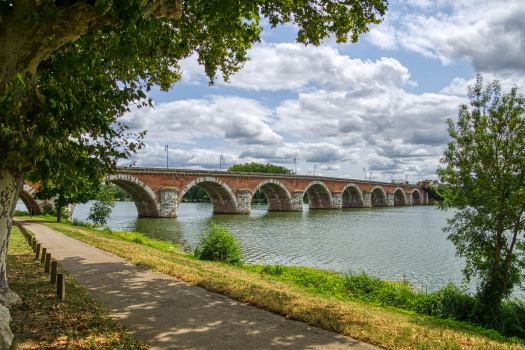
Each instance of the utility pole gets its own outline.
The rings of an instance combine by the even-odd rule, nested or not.
[[[317,167],[318,166],[314,164],[314,177],[315,175],[315,171]]]
[[[365,177],[365,182],[366,180],[366,168],[363,168],[364,173]]]
[[[168,162],[168,158],[169,152],[168,143],[165,147],[165,150],[167,154],[166,157],[167,155],[167,169],[169,169]]]
[[[370,181],[372,181],[372,172],[370,172]]]
[[[296,162],[297,162],[295,157],[294,159],[293,157],[293,162],[295,165],[295,175],[297,175],[297,167]]]
[[[222,163],[223,157],[224,156],[220,155],[220,171],[222,171]]]

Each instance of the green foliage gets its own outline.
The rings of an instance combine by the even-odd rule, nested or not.
[[[227,171],[244,172],[262,173],[283,174],[293,174],[292,170],[285,167],[272,164],[269,163],[265,165],[263,164],[252,162],[253,163],[238,164],[231,166]]]
[[[72,226],[87,227],[91,227],[91,224],[85,222],[79,219],[75,218],[73,218],[70,222],[70,223]]]
[[[449,189],[443,185],[439,185],[437,188],[433,186],[428,186],[428,185],[423,187],[423,189],[427,191],[429,195],[429,197],[437,201],[443,201],[445,192],[449,191]]]
[[[207,194],[201,187],[197,186],[193,186],[184,194],[183,198],[188,199],[206,200],[210,198],[208,196]]]
[[[448,234],[448,239],[455,245],[458,256],[465,258],[466,266],[463,272],[467,281],[476,278],[479,292],[476,313],[484,316],[479,322],[489,324],[496,322],[500,313],[502,299],[509,297],[514,287],[521,285],[524,276],[525,258],[525,242],[522,234],[525,227],[525,124],[525,99],[514,86],[508,94],[503,95],[498,81],[491,82],[484,90],[482,83],[482,77],[479,73],[475,86],[469,88],[471,111],[467,105],[460,106],[457,124],[448,119],[448,131],[452,139],[441,160],[442,166],[437,171],[441,181],[451,183],[451,190],[443,193],[444,201],[439,203],[441,209],[457,208],[456,212],[444,230]]]
[[[34,2],[23,3],[1,0],[0,5],[0,16],[6,26],[18,26],[21,33],[34,30],[35,25],[45,28],[57,28],[32,38],[30,47],[26,47],[25,51],[42,52],[41,56],[11,64],[21,70],[7,77],[1,76],[0,103],[0,164],[6,169],[30,174],[30,180],[34,182],[84,173],[94,181],[100,181],[105,173],[114,172],[118,160],[127,157],[142,146],[141,140],[143,134],[134,135],[127,132],[127,127],[116,121],[135,103],[138,107],[149,105],[145,92],[155,85],[165,92],[182,77],[178,61],[195,54],[213,85],[219,71],[225,80],[239,70],[248,59],[247,53],[254,43],[260,41],[261,28],[260,21],[264,16],[274,27],[288,22],[298,26],[297,42],[319,45],[325,37],[334,36],[338,42],[357,41],[360,34],[367,32],[370,25],[379,23],[387,8],[387,2],[382,0],[358,1],[348,4],[333,0],[327,0],[320,4],[312,0],[299,2],[287,1],[274,2],[229,0],[217,2],[183,0],[182,17],[178,20],[157,17],[151,14],[151,9],[161,6],[165,2],[134,0],[122,1],[104,0],[83,3],[85,7],[74,8],[79,2],[71,0],[57,2],[47,1],[41,6]],[[77,22],[95,14],[81,9],[91,8],[105,18],[89,24],[89,31],[78,38],[76,28],[71,34],[66,31],[77,26]],[[36,71],[26,75],[26,61],[36,65]],[[0,42],[18,39],[5,37],[0,32]],[[55,24],[58,19],[63,25]]]
[[[113,195],[116,200],[123,201],[127,199],[131,199],[131,195],[120,187],[116,185],[111,185],[113,186],[109,186],[111,190],[110,190],[113,194]]]
[[[113,207],[115,206],[115,200],[112,192],[107,188],[99,192],[97,200],[90,209],[90,212],[88,216],[88,220],[92,221],[96,225],[106,225],[108,219]]]
[[[68,220],[70,213],[65,208],[70,204],[86,203],[90,200],[96,198],[99,185],[86,182],[83,183],[83,190],[80,192],[73,192],[76,188],[75,182],[85,180],[81,177],[74,180],[68,179],[55,183],[49,182],[41,184],[34,196],[35,199],[46,200],[54,199],[54,208],[50,214],[57,217],[57,222],[61,222],[62,217]],[[43,212],[44,216],[47,212]]]
[[[201,235],[197,246],[194,251],[194,255],[201,260],[216,261],[234,265],[243,265],[243,258],[239,244],[231,233],[223,226],[217,224],[212,220],[209,225],[204,234]]]
[[[54,207],[50,203],[46,203],[42,208],[42,215],[46,216],[47,215],[53,215],[54,213]]]
[[[15,210],[15,214],[13,215],[18,216],[29,216],[29,212],[25,211]]]

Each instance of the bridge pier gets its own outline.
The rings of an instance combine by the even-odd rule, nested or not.
[[[372,196],[371,192],[367,191],[364,191],[363,194],[363,207],[366,208],[370,208],[372,207],[371,200],[371,196]]]
[[[163,187],[159,189],[160,195],[159,213],[159,217],[177,217],[177,211],[178,205],[177,201],[179,190],[179,188],[175,187]]]
[[[387,194],[387,205],[385,206],[394,206],[395,204],[395,193],[389,191]]]
[[[291,211],[298,211],[302,212],[303,211],[303,207],[304,191],[300,190],[294,190],[292,193],[292,206]]]
[[[333,209],[342,209],[342,196],[343,192],[341,191],[337,191],[337,190],[332,192],[333,205]]]
[[[413,205],[412,198],[412,193],[406,193],[406,205]]]
[[[249,189],[240,189],[238,190],[237,191],[237,213],[240,214],[250,214],[251,212],[251,201],[252,195],[250,194],[253,192]]]

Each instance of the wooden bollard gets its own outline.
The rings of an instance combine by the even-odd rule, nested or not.
[[[32,243],[33,237],[30,235],[29,234],[27,239],[30,246],[32,246]]]
[[[41,259],[41,263],[44,263],[45,261],[47,250],[47,248],[42,248]]]
[[[33,248],[33,253],[36,253],[36,247],[37,243],[36,239],[33,239],[32,250]]]
[[[44,269],[45,267],[45,273],[49,273],[50,272],[51,258],[51,253],[46,253],[45,258]]]
[[[62,273],[60,273],[56,275],[57,277],[57,299],[65,299],[65,275]]]
[[[35,260],[38,260],[40,257],[41,244],[39,243],[37,243],[36,248],[35,256]]]
[[[57,280],[57,262],[55,261],[54,260],[51,264],[51,284],[55,284]]]

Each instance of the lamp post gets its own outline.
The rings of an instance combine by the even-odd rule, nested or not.
[[[317,167],[318,166],[314,164],[314,177],[315,175],[315,171]]]
[[[169,150],[168,143],[165,147],[165,152],[167,153],[166,158],[167,156],[167,169],[169,169],[168,162],[168,158],[169,152],[168,152]]]
[[[366,180],[366,168],[363,168],[364,173],[365,177],[365,182]]]
[[[224,156],[220,155],[220,171],[222,171],[222,163],[223,157]]]
[[[372,181],[372,172],[370,172],[370,181]]]
[[[294,159],[293,157],[293,162],[295,165],[295,175],[297,175],[297,167],[296,162],[297,162],[295,157]]]
[[[408,174],[405,174],[405,184],[408,184]]]

